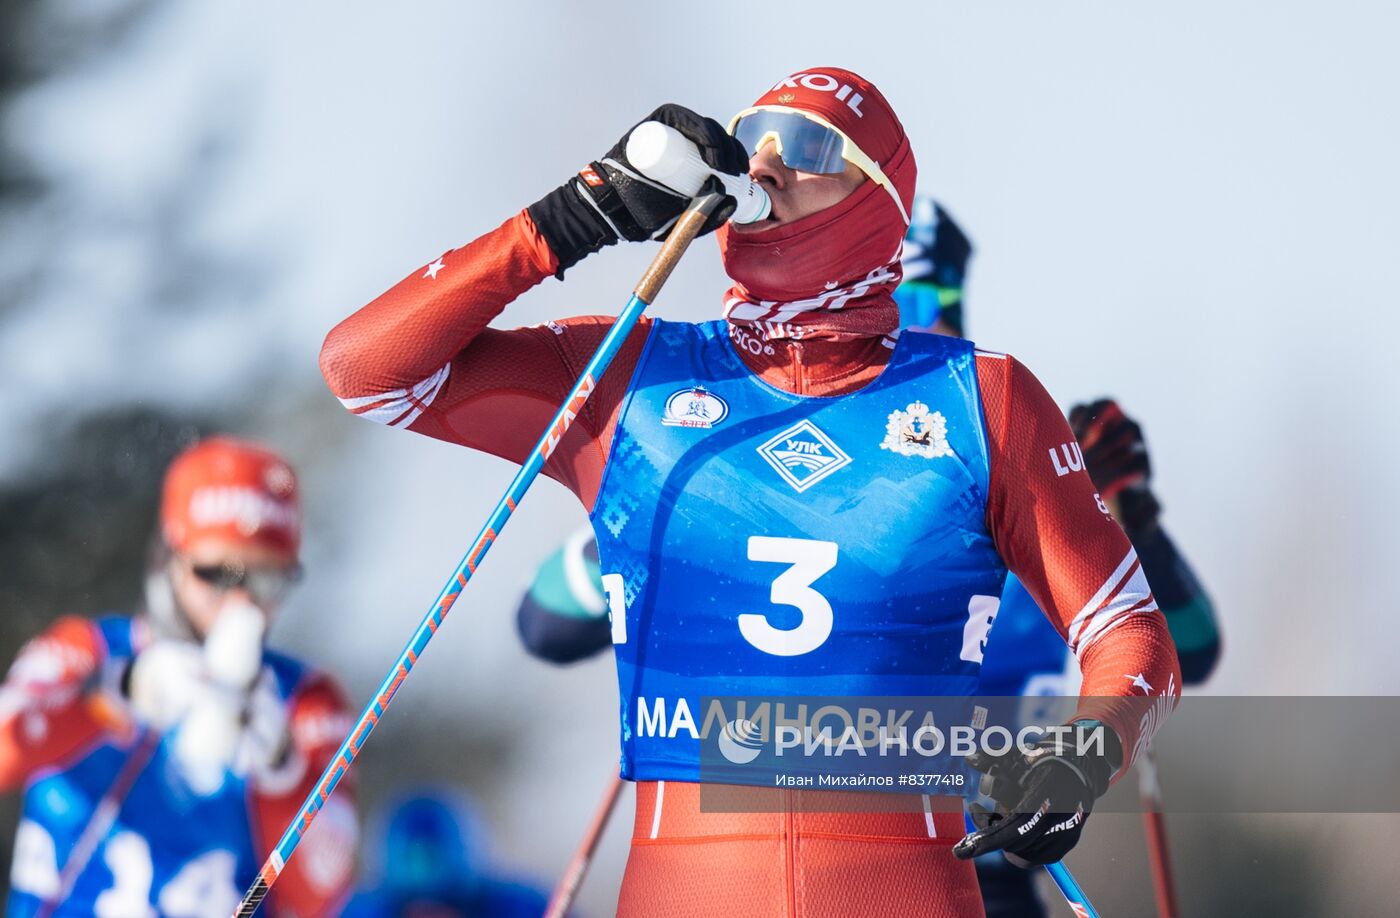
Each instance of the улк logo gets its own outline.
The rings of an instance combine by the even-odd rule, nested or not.
[[[698,385],[675,391],[666,399],[661,424],[668,426],[703,428],[710,428],[724,419],[728,413],[728,404],[721,398]]]
[[[934,458],[955,455],[947,439],[947,425],[944,416],[938,411],[930,412],[929,407],[917,401],[908,405],[905,410],[896,410],[888,416],[886,435],[880,447],[904,456]]]
[[[803,420],[778,434],[758,448],[757,452],[798,492],[802,492],[824,478],[849,464],[852,460],[830,438],[809,420]]]

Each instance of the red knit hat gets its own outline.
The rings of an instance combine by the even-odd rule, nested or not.
[[[185,551],[204,538],[215,537],[229,542],[257,545],[273,550],[290,562],[296,561],[300,543],[301,517],[296,478],[291,466],[278,454],[259,444],[224,436],[203,440],[175,457],[165,476],[160,519],[164,541],[175,551]]]

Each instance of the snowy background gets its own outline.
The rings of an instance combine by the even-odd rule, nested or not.
[[[1045,3],[761,6],[752,4],[179,3],[162,0],[7,3],[0,22],[0,647],[7,653],[59,612],[132,607],[161,464],[193,431],[223,428],[271,440],[296,460],[308,491],[307,580],[275,628],[276,643],[336,670],[361,703],[372,691],[514,471],[507,463],[351,418],[323,388],[315,358],[326,330],[412,269],[494,227],[600,153],[659,102],[676,101],[723,120],[785,74],[816,63],[851,67],[876,81],[902,116],[920,162],[920,185],[955,214],[979,246],[966,294],[971,337],[1024,359],[1064,404],[1112,393],[1145,425],[1169,528],[1201,574],[1224,622],[1226,652],[1210,694],[1399,694],[1397,605],[1384,572],[1395,559],[1400,437],[1392,377],[1400,271],[1400,60],[1393,51],[1400,11],[1387,3]],[[540,481],[361,758],[364,810],[395,788],[426,779],[457,781],[480,801],[499,864],[550,885],[576,842],[615,762],[615,684],[609,659],[554,671],[523,656],[510,615],[535,566],[585,515],[562,487]],[[1176,818],[1173,837],[1188,912],[1279,914],[1383,914],[1400,816]],[[1136,817],[1102,815],[1070,860],[1106,914],[1147,914],[1147,878]],[[619,308],[651,253],[635,246],[609,250],[511,307],[509,325]],[[716,317],[724,284],[713,243],[701,243],[680,268],[655,311],[676,319]],[[631,827],[627,798],[580,901],[590,916],[610,913]]]

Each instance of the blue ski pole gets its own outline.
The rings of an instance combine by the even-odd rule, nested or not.
[[[1074,914],[1080,918],[1101,918],[1100,914],[1095,908],[1078,882],[1073,876],[1068,867],[1061,862],[1055,862],[1044,866]],[[977,828],[969,814],[965,814],[965,825],[968,832],[975,832]]]
[[[1080,885],[1062,861],[1045,865],[1045,869],[1049,874],[1066,900],[1073,913],[1081,918],[1100,918],[1099,912],[1095,909]]]
[[[652,302],[689,245],[724,198],[723,194],[708,194],[695,200],[680,218],[638,284],[635,291],[546,430],[496,506],[472,546],[452,574],[395,663],[264,864],[234,913],[234,918],[251,918],[261,904],[309,827],[355,759],[402,684],[546,462],[581,411],[583,405],[647,306]]]

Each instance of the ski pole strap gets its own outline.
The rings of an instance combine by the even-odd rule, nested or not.
[[[401,686],[544,465],[578,415],[600,377],[705,222],[723,200],[723,195],[709,194],[695,200],[677,222],[633,294],[488,519],[487,522],[438,595],[394,665],[272,851],[234,913],[234,918],[251,918],[269,892],[319,811],[323,808],[346,773]]]

